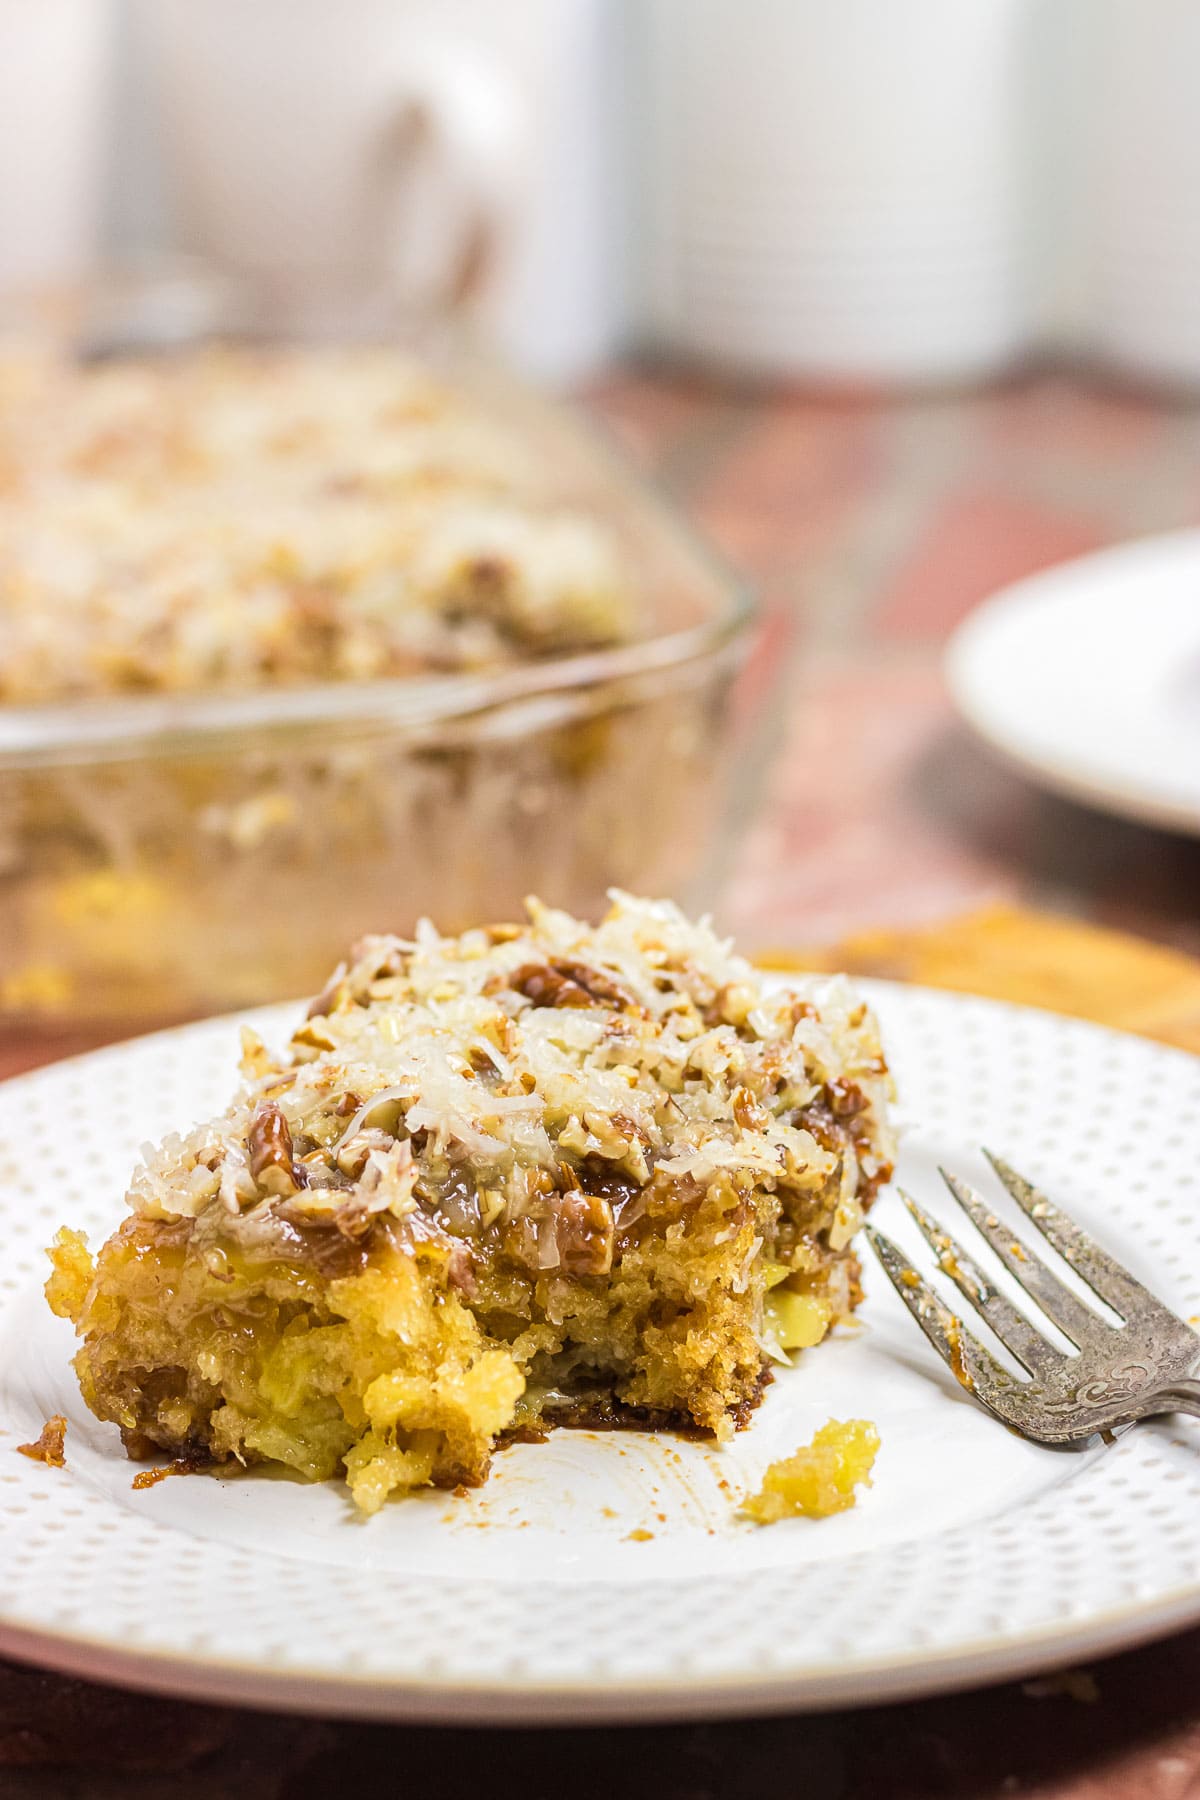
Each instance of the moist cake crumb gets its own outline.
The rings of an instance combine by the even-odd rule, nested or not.
[[[776,1461],[767,1468],[761,1489],[742,1503],[741,1512],[761,1525],[796,1516],[825,1517],[855,1506],[858,1485],[871,1485],[870,1474],[881,1442],[875,1426],[866,1420],[830,1421],[816,1433],[810,1444],[797,1450],[791,1457]]]
[[[193,1464],[279,1462],[314,1480],[342,1474],[363,1511],[415,1487],[478,1485],[497,1446],[560,1426],[670,1428],[723,1441],[747,1421],[775,1367],[820,1340],[860,1299],[853,1235],[892,1162],[888,1072],[873,1015],[844,978],[808,977],[774,990],[704,922],[692,923],[674,905],[617,893],[598,928],[531,899],[525,920],[446,937],[425,921],[411,938],[369,937],[340,966],[279,1054],[244,1030],[241,1087],[225,1114],[148,1150],[128,1189],[129,1215],[94,1257],[79,1232],[64,1228],[52,1249],[47,1298],[83,1340],[75,1364],[86,1402],[119,1427],[131,1455],[163,1450]]]

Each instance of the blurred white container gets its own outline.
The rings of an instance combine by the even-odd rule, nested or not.
[[[1083,201],[1090,221],[1089,313],[1093,347],[1133,373],[1164,381],[1200,382],[1200,4],[1197,0],[1095,0],[1089,26],[1094,35],[1088,179]]]
[[[607,7],[599,0],[352,0],[140,0],[136,17],[146,50],[179,246],[238,273],[279,278],[318,293],[323,286],[393,296],[415,309],[461,306],[522,365],[553,377],[575,374],[599,361],[613,346],[619,303],[613,252],[614,131],[605,125],[600,74]]]
[[[106,171],[107,97],[113,17],[109,0],[0,0],[0,288],[11,290],[73,281],[90,267],[101,235],[103,182]]]
[[[650,206],[646,225],[651,331],[660,342],[753,373],[859,379],[938,380],[969,378],[1000,368],[1026,349],[1034,318],[1028,129],[1030,0],[740,0],[652,0],[647,11]]]

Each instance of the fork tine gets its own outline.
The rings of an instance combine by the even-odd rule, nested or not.
[[[1079,1348],[1108,1329],[1103,1320],[1055,1277],[1008,1225],[994,1214],[980,1195],[947,1169],[941,1168],[939,1172],[954,1197],[1009,1271],[1022,1285],[1041,1309]]]
[[[1101,1298],[1125,1319],[1152,1309],[1167,1312],[1167,1308],[1074,1222],[1000,1157],[985,1149],[984,1153],[1004,1186],[1036,1228]]]
[[[992,1396],[1021,1384],[971,1335],[889,1238],[869,1223],[863,1228],[899,1297],[961,1385],[988,1406]]]
[[[1043,1375],[1064,1359],[1004,1295],[998,1291],[955,1239],[904,1190],[898,1192],[909,1212],[937,1257],[939,1267],[986,1320],[998,1338],[1032,1375]]]

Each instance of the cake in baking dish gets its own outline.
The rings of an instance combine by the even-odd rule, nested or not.
[[[819,1342],[859,1299],[854,1233],[892,1163],[888,1072],[873,1014],[844,978],[809,977],[771,988],[728,944],[671,905],[617,894],[598,928],[531,900],[525,920],[445,937],[425,922],[412,940],[372,936],[355,947],[278,1056],[245,1030],[241,1089],[225,1114],[149,1151],[130,1185],[128,1216],[93,1258],[78,1232],[59,1233],[47,1297],[83,1340],[75,1364],[88,1406],[118,1427],[132,1457],[167,1452],[192,1464],[277,1462],[315,1480],[343,1475],[359,1507],[371,1513],[393,1492],[482,1482],[497,1445],[559,1425],[667,1427],[727,1438],[755,1407],[775,1362]]]
[[[589,511],[554,501],[546,452],[492,406],[398,351],[382,348],[215,348],[81,364],[0,345],[0,705],[230,691],[498,670],[629,641],[639,635],[634,583],[615,533]]]

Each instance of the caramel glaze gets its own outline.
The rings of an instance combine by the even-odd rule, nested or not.
[[[582,1394],[575,1400],[548,1408],[544,1414],[544,1426],[523,1424],[501,1434],[498,1446],[505,1447],[512,1443],[545,1441],[550,1429],[633,1430],[666,1431],[693,1441],[711,1441],[712,1433],[695,1422],[688,1413],[675,1409],[658,1409],[628,1405],[605,1393]],[[731,1409],[729,1415],[737,1429],[742,1429],[760,1404],[767,1388],[774,1379],[771,1364],[764,1358],[754,1389]]]
[[[483,1239],[490,1251],[511,1252],[500,1229],[482,1227],[477,1188],[466,1173],[454,1170],[445,1181],[427,1189],[418,1184],[419,1209],[401,1222],[384,1215],[372,1219],[361,1236],[348,1238],[332,1224],[302,1221],[291,1215],[286,1200],[277,1204],[249,1230],[232,1219],[230,1233],[247,1262],[280,1261],[308,1266],[330,1279],[361,1274],[381,1248],[411,1251],[417,1243],[439,1243],[449,1254],[451,1284],[470,1293],[470,1266],[476,1242]],[[614,1263],[649,1230],[660,1227],[667,1211],[673,1220],[701,1201],[704,1192],[698,1183],[675,1179],[667,1190],[653,1179],[643,1185],[600,1158],[588,1158],[573,1174],[579,1185],[562,1198],[601,1201],[611,1209],[613,1221],[612,1259]],[[828,1085],[816,1101],[796,1113],[790,1122],[810,1132],[825,1151],[842,1155],[848,1142],[857,1148],[867,1132],[861,1093],[852,1083]],[[145,1222],[130,1216],[119,1229],[120,1237],[131,1239],[138,1256],[176,1247],[185,1254],[191,1249],[197,1221],[186,1219],[157,1222],[148,1230]],[[865,1211],[892,1173],[889,1167],[863,1178],[859,1196]]]

